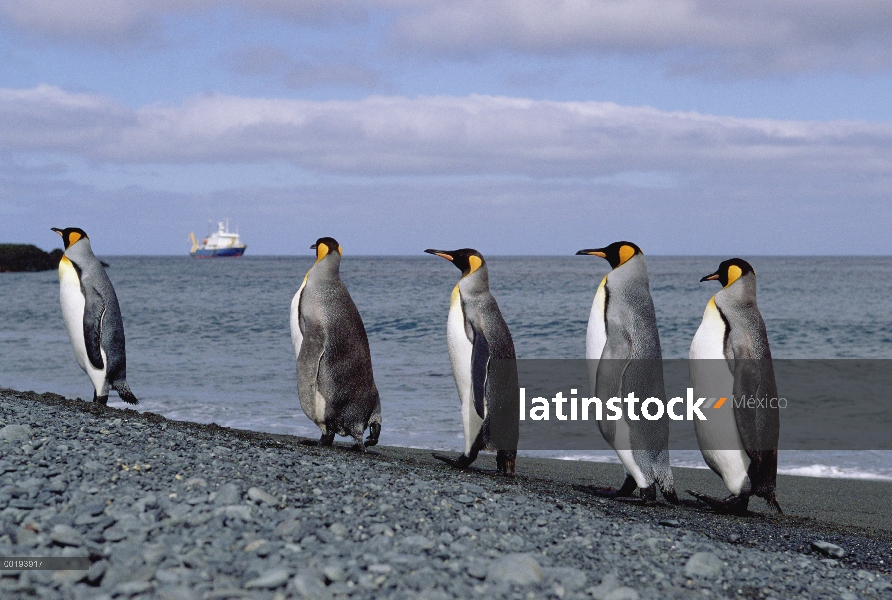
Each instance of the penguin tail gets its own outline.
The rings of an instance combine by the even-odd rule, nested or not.
[[[139,403],[138,399],[135,396],[130,389],[128,383],[123,379],[112,383],[112,387],[118,394],[123,401],[129,404],[135,405]]]
[[[784,515],[784,514],[779,504],[773,491],[769,492],[771,493],[766,494],[765,499],[767,503],[776,513],[780,515]]]

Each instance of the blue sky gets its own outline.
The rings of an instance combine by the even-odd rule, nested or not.
[[[188,232],[204,233],[209,219],[232,218],[253,254],[303,254],[320,235],[336,236],[348,254],[411,254],[428,247],[475,247],[490,254],[562,254],[627,238],[653,254],[890,254],[892,166],[892,5],[884,1],[775,0],[728,3],[702,0],[339,0],[296,2],[281,0],[0,0],[0,241],[25,242],[48,248],[59,243],[48,227],[81,226],[101,254],[184,254]]]

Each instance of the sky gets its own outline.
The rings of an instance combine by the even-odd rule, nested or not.
[[[99,255],[186,255],[190,230],[204,236],[210,221],[230,218],[252,255],[304,255],[317,237],[335,236],[347,254],[408,255],[430,248],[474,247],[484,254],[565,254],[622,240],[634,241],[648,254],[737,256],[784,255],[892,254],[892,3],[882,0],[305,0],[0,0],[0,241],[59,247],[59,239],[49,227],[82,227]]]

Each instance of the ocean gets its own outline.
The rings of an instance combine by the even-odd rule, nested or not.
[[[128,381],[140,401],[138,408],[174,419],[318,438],[319,430],[304,416],[297,398],[295,364],[289,329],[289,305],[313,257],[245,257],[237,259],[196,260],[189,257],[110,257],[104,257],[121,305],[126,331]],[[450,294],[461,273],[445,260],[420,253],[416,256],[369,257],[345,255],[340,272],[363,318],[369,337],[376,382],[382,399],[382,444],[459,451],[463,444],[458,401],[446,347],[446,323]],[[759,300],[774,358],[892,358],[892,305],[888,288],[892,277],[892,257],[755,257],[750,260],[758,274]],[[488,257],[491,289],[513,334],[518,358],[583,358],[586,326],[595,289],[610,266],[598,257],[540,257]],[[0,387],[92,399],[90,381],[77,365],[62,320],[57,272],[0,274]],[[699,283],[700,278],[715,271],[721,257],[647,257],[664,358],[685,358],[707,301],[720,288],[716,282]],[[782,451],[779,470],[783,473],[825,477],[892,479],[892,451]],[[600,452],[535,452],[543,456],[616,462],[616,454]],[[672,465],[706,468],[698,451],[673,452]],[[112,391],[109,405],[126,407]]]

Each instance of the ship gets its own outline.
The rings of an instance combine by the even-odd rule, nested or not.
[[[218,228],[216,232],[211,233],[199,243],[195,237],[194,232],[190,232],[189,239],[192,244],[190,255],[196,258],[229,257],[239,257],[243,255],[246,249],[246,244],[241,243],[239,233],[229,231],[229,219],[224,222],[218,222]]]

